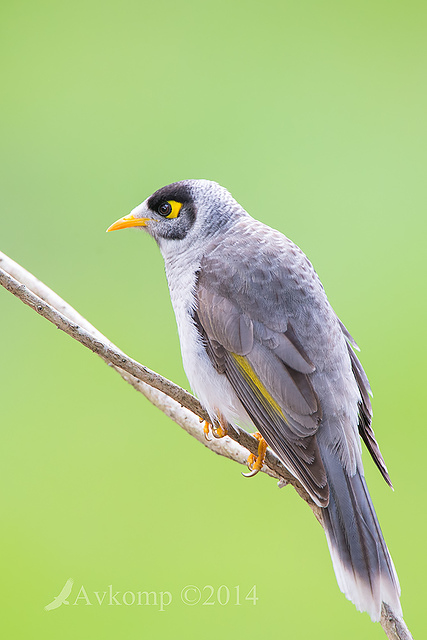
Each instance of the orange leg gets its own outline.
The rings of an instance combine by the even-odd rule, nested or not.
[[[249,454],[247,462],[248,467],[251,471],[247,474],[243,473],[244,477],[252,477],[255,475],[261,470],[264,463],[267,447],[267,443],[260,433],[257,432],[253,434],[258,441],[258,454],[256,457],[253,453]]]

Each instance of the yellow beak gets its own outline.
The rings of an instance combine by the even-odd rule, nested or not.
[[[117,230],[129,227],[135,227],[140,226],[145,227],[149,218],[140,218],[136,217],[132,214],[130,214],[124,217],[123,217],[112,224],[107,230],[107,232],[114,231],[112,230]]]

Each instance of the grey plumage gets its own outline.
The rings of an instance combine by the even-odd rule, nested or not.
[[[398,580],[364,480],[359,433],[386,481],[392,485],[371,426],[370,385],[354,350],[358,346],[331,308],[321,283],[309,260],[297,246],[280,233],[255,220],[218,184],[203,180],[188,180],[161,188],[132,212],[133,226],[140,224],[156,239],[164,258],[169,287],[179,330],[184,365],[191,386],[214,419],[220,412],[230,423],[238,421],[255,426],[292,474],[301,482],[315,502],[322,507],[324,526],[339,586],[360,610],[367,610],[374,620],[379,620],[382,600],[401,615]],[[162,203],[177,201],[182,205],[177,216],[169,219],[163,215]]]

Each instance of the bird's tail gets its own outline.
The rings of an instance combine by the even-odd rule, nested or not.
[[[322,457],[328,478],[330,493],[329,505],[323,511],[324,526],[338,585],[347,598],[354,603],[358,610],[368,612],[373,621],[379,621],[381,614],[381,602],[387,603],[396,615],[402,616],[400,601],[400,588],[398,578],[389,552],[385,543],[375,511],[367,488],[364,476],[358,471],[351,478],[346,472],[336,454],[329,451],[322,451]]]

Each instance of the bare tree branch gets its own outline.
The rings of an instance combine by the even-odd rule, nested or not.
[[[404,620],[400,616],[396,616],[388,604],[383,602],[381,612],[381,624],[387,636],[391,640],[414,640]]]
[[[34,276],[0,251],[0,284],[39,314],[98,355],[118,372],[122,378],[140,392],[157,407],[205,446],[214,452],[242,464],[246,463],[248,452],[256,454],[258,449],[258,441],[250,434],[238,427],[228,425],[228,437],[206,439],[201,421],[210,420],[207,412],[196,398],[174,383],[132,359],[119,349],[64,300]],[[265,464],[261,471],[279,480],[279,487],[290,483],[307,503],[322,526],[322,511],[311,499],[303,487],[286,469],[272,451],[268,449]],[[383,603],[382,607],[381,624],[389,640],[411,640],[412,637],[403,619],[396,615],[387,604]]]
[[[0,252],[0,284],[49,321],[101,357],[108,364],[117,370],[124,379],[141,392],[153,403],[188,431],[188,419],[184,425],[176,417],[185,415],[175,413],[180,409],[184,408],[191,412],[193,417],[198,416],[197,429],[191,428],[190,434],[215,452],[245,464],[247,457],[247,451],[257,454],[258,442],[251,434],[228,424],[229,437],[244,448],[237,457],[226,455],[230,445],[229,438],[206,440],[200,420],[209,420],[208,414],[196,398],[174,383],[137,362],[129,357],[104,336],[74,309],[54,292],[15,262]],[[313,509],[319,520],[321,511],[312,501],[303,488],[285,468],[273,452],[268,451],[263,471],[284,483],[297,484],[297,489]],[[155,395],[154,390],[162,392]]]

